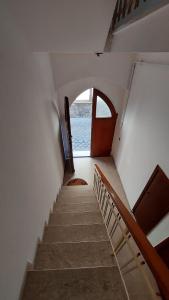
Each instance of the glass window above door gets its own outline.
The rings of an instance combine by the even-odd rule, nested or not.
[[[96,108],[96,118],[111,118],[112,116],[111,112],[108,106],[103,99],[98,96],[97,95]]]

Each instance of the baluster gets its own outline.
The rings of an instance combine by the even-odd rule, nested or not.
[[[106,200],[107,194],[106,196],[107,190],[105,188],[105,192],[103,200],[101,206],[102,212],[104,207],[104,205]]]
[[[139,266],[136,265],[131,268],[121,273],[124,275],[125,275],[130,272],[134,270]]]
[[[118,218],[120,217],[121,219],[119,212],[116,216],[114,213],[115,219],[115,220],[112,226],[110,233],[110,237],[112,238],[115,231],[118,225]]]
[[[108,199],[106,197],[106,204],[104,208],[103,217],[105,218],[107,212],[108,206]]]
[[[94,191],[96,192],[96,173],[94,173],[94,177],[93,186]]]
[[[98,196],[98,176],[97,171],[95,175],[96,181],[96,196]]]
[[[113,238],[113,236],[117,228],[118,224],[117,220],[116,219],[113,227],[110,232],[110,237]]]
[[[97,176],[97,198],[98,198],[100,190],[100,178],[98,174]]]
[[[112,206],[111,205],[110,209],[106,222],[107,229],[110,223],[111,218],[113,213],[113,203]]]
[[[130,259],[125,263],[121,266],[120,267],[121,270],[128,266],[129,264],[135,260],[135,257],[133,257]]]
[[[140,255],[140,253],[139,253],[135,256],[134,256],[125,263],[120,267],[121,270],[125,268],[127,266],[132,262],[137,259]],[[138,269],[138,265],[137,264],[127,270],[123,272],[123,276],[124,275],[136,269],[137,267]],[[143,261],[142,261],[138,264],[143,265],[146,263]]]
[[[99,187],[98,178],[97,177],[96,184],[96,195],[98,199]]]
[[[103,195],[104,186],[102,182],[101,183],[100,192],[98,201],[100,202],[98,203],[101,203]]]
[[[106,189],[104,185],[103,184],[103,189],[102,198],[100,202],[101,208],[103,211],[103,205],[105,200],[106,194]]]
[[[124,239],[122,243],[119,245],[118,249],[115,250],[115,254],[117,255],[122,248],[123,248],[126,243],[127,243],[125,239]]]
[[[99,176],[98,175],[97,182],[97,199],[99,199],[100,187],[100,181],[101,181]]]
[[[104,217],[104,219],[107,211],[108,205],[107,198],[106,201],[103,214]]]
[[[116,256],[119,252],[124,246],[127,242],[127,238],[128,240],[131,236],[130,233],[127,237],[126,239],[123,235],[123,239],[116,249],[116,251],[115,249]]]

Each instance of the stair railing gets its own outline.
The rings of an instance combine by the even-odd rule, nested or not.
[[[116,260],[128,295],[128,299],[136,299],[136,296],[142,297],[141,299],[169,299],[169,270],[147,238],[138,224],[135,220],[131,212],[127,209],[114,190],[112,186],[99,167],[95,164],[94,183],[94,188],[100,208],[103,217],[113,250],[113,255]]]

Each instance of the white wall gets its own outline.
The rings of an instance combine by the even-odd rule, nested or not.
[[[60,148],[59,127],[59,123],[58,116],[52,105],[52,101],[56,101],[56,96],[54,90],[50,65],[48,56],[44,54],[30,53],[28,45],[21,33],[16,27],[6,9],[0,11],[0,37],[1,41],[0,56],[0,135],[1,142],[0,151],[0,267],[0,298],[4,300],[17,300],[19,294],[27,261],[33,261],[37,238],[41,237],[45,220],[47,220],[50,208],[55,200],[61,184],[63,176],[63,166]]]
[[[126,113],[124,123],[120,135],[120,142],[118,139],[113,146],[113,152],[116,164],[126,193],[131,207],[132,208],[157,164],[159,164],[168,177],[169,175],[169,162],[168,158],[169,148],[169,97],[169,86],[168,82],[169,74],[169,65],[138,63],[136,66]],[[168,230],[162,231],[163,226],[156,228],[149,237],[153,244],[157,243],[168,235]],[[165,221],[164,227],[169,229],[169,217]]]
[[[143,51],[143,52],[164,51],[169,51],[169,37],[168,33],[169,21],[169,5],[166,5],[160,9],[133,23],[118,30],[114,34],[112,44],[111,51],[134,51],[138,52]]]
[[[109,80],[113,86],[118,86],[123,88],[127,87],[128,78],[132,62],[136,57],[136,53],[104,53],[98,57],[95,53],[83,53],[65,54],[51,53],[50,56],[55,80],[55,84],[57,89],[71,82],[79,80],[79,79],[94,78]]]

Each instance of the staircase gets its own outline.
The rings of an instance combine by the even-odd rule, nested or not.
[[[75,300],[91,300],[95,299],[100,300],[118,300],[127,299],[120,273],[113,255],[111,246],[98,204],[93,189],[87,186],[63,187],[54,206],[53,211],[50,215],[48,225],[45,227],[42,241],[38,246],[32,270],[27,271],[26,278],[21,299],[24,300],[66,300],[70,299]]]

